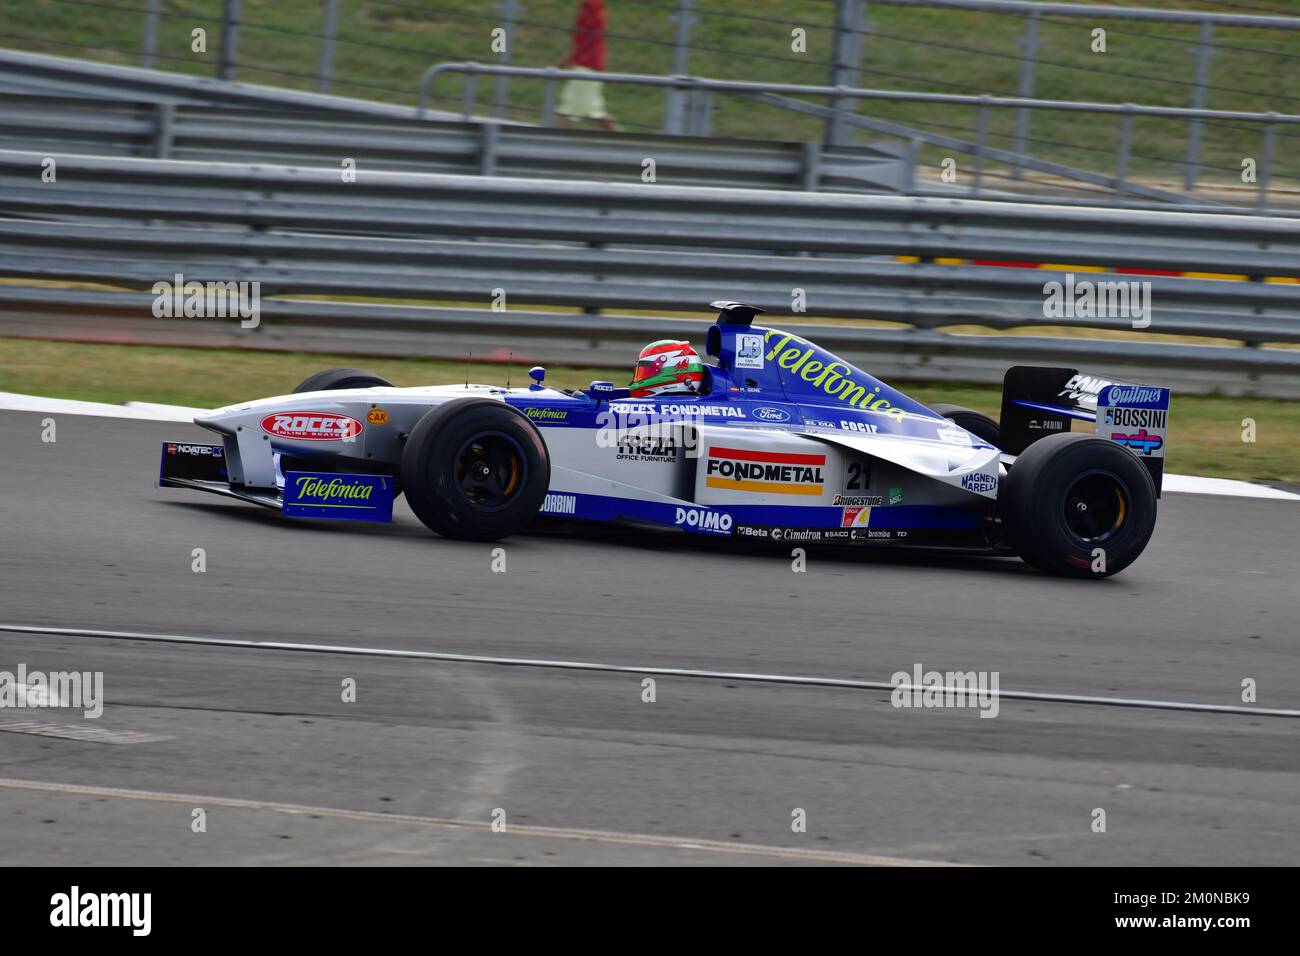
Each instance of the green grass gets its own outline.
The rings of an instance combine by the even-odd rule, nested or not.
[[[504,383],[507,370],[503,365],[418,359],[377,359],[356,356],[91,344],[0,338],[0,390],[62,398],[118,403],[129,399],[208,408],[290,391],[300,381],[323,368],[358,365],[403,386],[455,383],[468,379],[482,383]],[[1171,411],[1168,459],[1169,470],[1206,476],[1300,481],[1300,407],[1295,403],[1269,399],[1175,396]],[[923,402],[960,404],[997,417],[1001,398],[998,388],[955,384],[907,384],[905,392]],[[626,368],[550,367],[547,382],[557,387],[582,387],[594,380],[627,381],[633,356]],[[1242,443],[1242,419],[1249,417],[1256,421],[1257,442]],[[526,382],[525,370],[517,365],[512,372],[512,385]]]
[[[1022,20],[1008,15],[870,4],[861,84],[878,88],[1003,95],[1017,93]],[[501,22],[495,4],[476,0],[350,0],[342,5],[334,93],[413,104],[420,73],[432,63],[450,60],[493,61],[489,33]],[[1039,97],[1189,106],[1196,26],[1044,17],[1034,91]],[[688,72],[720,78],[822,84],[828,81],[833,4],[823,0],[697,0]],[[143,23],[140,0],[0,0],[0,46],[138,65]],[[1213,108],[1296,113],[1300,108],[1300,33],[1219,29],[1206,106]],[[314,90],[323,8],[322,0],[244,0],[240,80]],[[611,0],[608,54],[610,70],[659,74],[672,73],[672,0]],[[219,48],[221,0],[164,0],[158,66],[194,75],[213,76]],[[1036,155],[1075,166],[1111,173],[1120,121],[1081,113],[1035,113],[1030,131]],[[565,56],[576,0],[528,0],[513,40],[513,63],[526,66],[550,66]],[[715,130],[719,135],[800,141],[820,139],[819,120],[729,97],[718,97]],[[1185,126],[1181,122],[1143,119],[1134,123],[1132,172],[1160,179],[1174,178],[1184,154]],[[1205,129],[1203,160],[1212,167],[1207,178],[1239,183],[1241,158],[1259,155],[1260,130],[1245,123]],[[877,103],[865,108],[871,115],[974,140],[975,113],[968,108]],[[664,91],[610,85],[605,92],[611,109],[629,130],[658,130],[662,116]],[[1300,128],[1280,129],[1274,177],[1300,179]],[[541,98],[540,82],[512,80],[512,118],[533,120]],[[991,145],[1008,145],[1015,117],[994,111],[989,130]],[[1216,9],[1210,0],[1143,0],[1143,7]],[[460,88],[454,83],[439,88],[442,108],[457,109]],[[207,30],[207,53],[191,53],[190,32],[198,26]],[[1107,28],[1107,53],[1091,52],[1091,29]],[[806,30],[807,53],[791,52],[791,30]],[[1300,15],[1298,0],[1273,0],[1271,10]],[[480,83],[480,103],[487,104],[492,82]],[[943,155],[931,149],[925,157],[933,162]]]

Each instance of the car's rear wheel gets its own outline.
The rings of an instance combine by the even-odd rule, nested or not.
[[[1154,483],[1145,465],[1132,452],[1105,438],[1079,433],[1056,434],[1035,442],[1014,462],[999,492],[999,508],[1009,540],[1025,561],[1045,572],[1077,577],[1107,577],[1125,569],[1142,553],[1153,533],[1157,508]]]
[[[293,390],[293,394],[317,391],[375,387],[392,387],[392,383],[381,377],[360,369],[350,368],[333,368],[316,373],[304,380]]]
[[[461,399],[435,407],[422,417],[407,438],[401,464],[401,478],[411,508],[427,527],[444,536],[465,540],[488,541],[501,539],[530,525],[543,503],[550,483],[549,454],[537,428],[514,408],[492,399]]]
[[[971,409],[960,406],[940,403],[929,406],[932,411],[948,419],[957,425],[996,447],[1000,447],[1000,427],[997,421],[989,416]]]

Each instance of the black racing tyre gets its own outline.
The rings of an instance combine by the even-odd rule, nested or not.
[[[1008,538],[1024,560],[1042,571],[1072,577],[1107,577],[1125,569],[1142,553],[1153,533],[1157,510],[1156,490],[1148,469],[1133,453],[1106,438],[1082,433],[1059,433],[1034,442],[1016,459],[999,491],[999,509]]]
[[[982,413],[960,406],[940,403],[929,406],[932,411],[948,419],[957,425],[996,447],[1000,447],[1000,426],[996,420]]]
[[[500,401],[489,399],[459,399],[433,408],[420,419],[407,438],[401,462],[401,478],[411,509],[428,528],[444,536],[463,540],[488,541],[501,539],[530,525],[545,500],[550,481],[549,453],[537,428],[521,413]]]
[[[377,386],[392,387],[392,383],[383,378],[363,370],[352,368],[335,368],[318,372],[304,380],[293,390],[293,394],[317,391],[373,387]]]

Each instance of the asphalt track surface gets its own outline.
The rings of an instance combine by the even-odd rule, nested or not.
[[[28,633],[0,632],[0,669],[104,671],[106,707],[98,721],[68,710],[0,710],[0,864],[759,864],[923,862],[971,864],[1294,864],[1300,861],[1300,719],[1003,699],[995,720],[970,709],[894,709],[886,691],[659,675],[654,703],[643,702],[642,668],[656,667],[887,682],[896,670],[999,671],[1001,689],[1239,706],[1242,679],[1258,681],[1258,707],[1300,710],[1300,503],[1170,494],[1147,555],[1110,581],[1070,582],[1041,576],[1014,560],[809,550],[806,573],[793,573],[789,553],[683,537],[531,534],[505,541],[506,573],[492,572],[492,547],[432,537],[401,503],[393,526],[294,522],[248,504],[154,486],[160,440],[206,437],[194,426],[59,415],[57,443],[41,443],[41,414],[0,412],[0,625],[32,625]],[[625,673],[64,635],[59,628],[597,663],[633,668]],[[206,573],[191,571],[193,548],[206,550]],[[344,679],[357,681],[357,702],[341,701]],[[192,832],[194,809],[206,811],[206,833]],[[807,832],[791,830],[796,807],[806,812]],[[1106,811],[1106,832],[1092,832],[1095,809]],[[490,828],[496,810],[505,811],[505,832]],[[102,740],[75,739],[90,726]]]

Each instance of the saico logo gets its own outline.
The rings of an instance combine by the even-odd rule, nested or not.
[[[706,472],[706,486],[714,489],[770,494],[821,496],[823,494],[825,455],[770,452],[713,446],[708,449]]]

